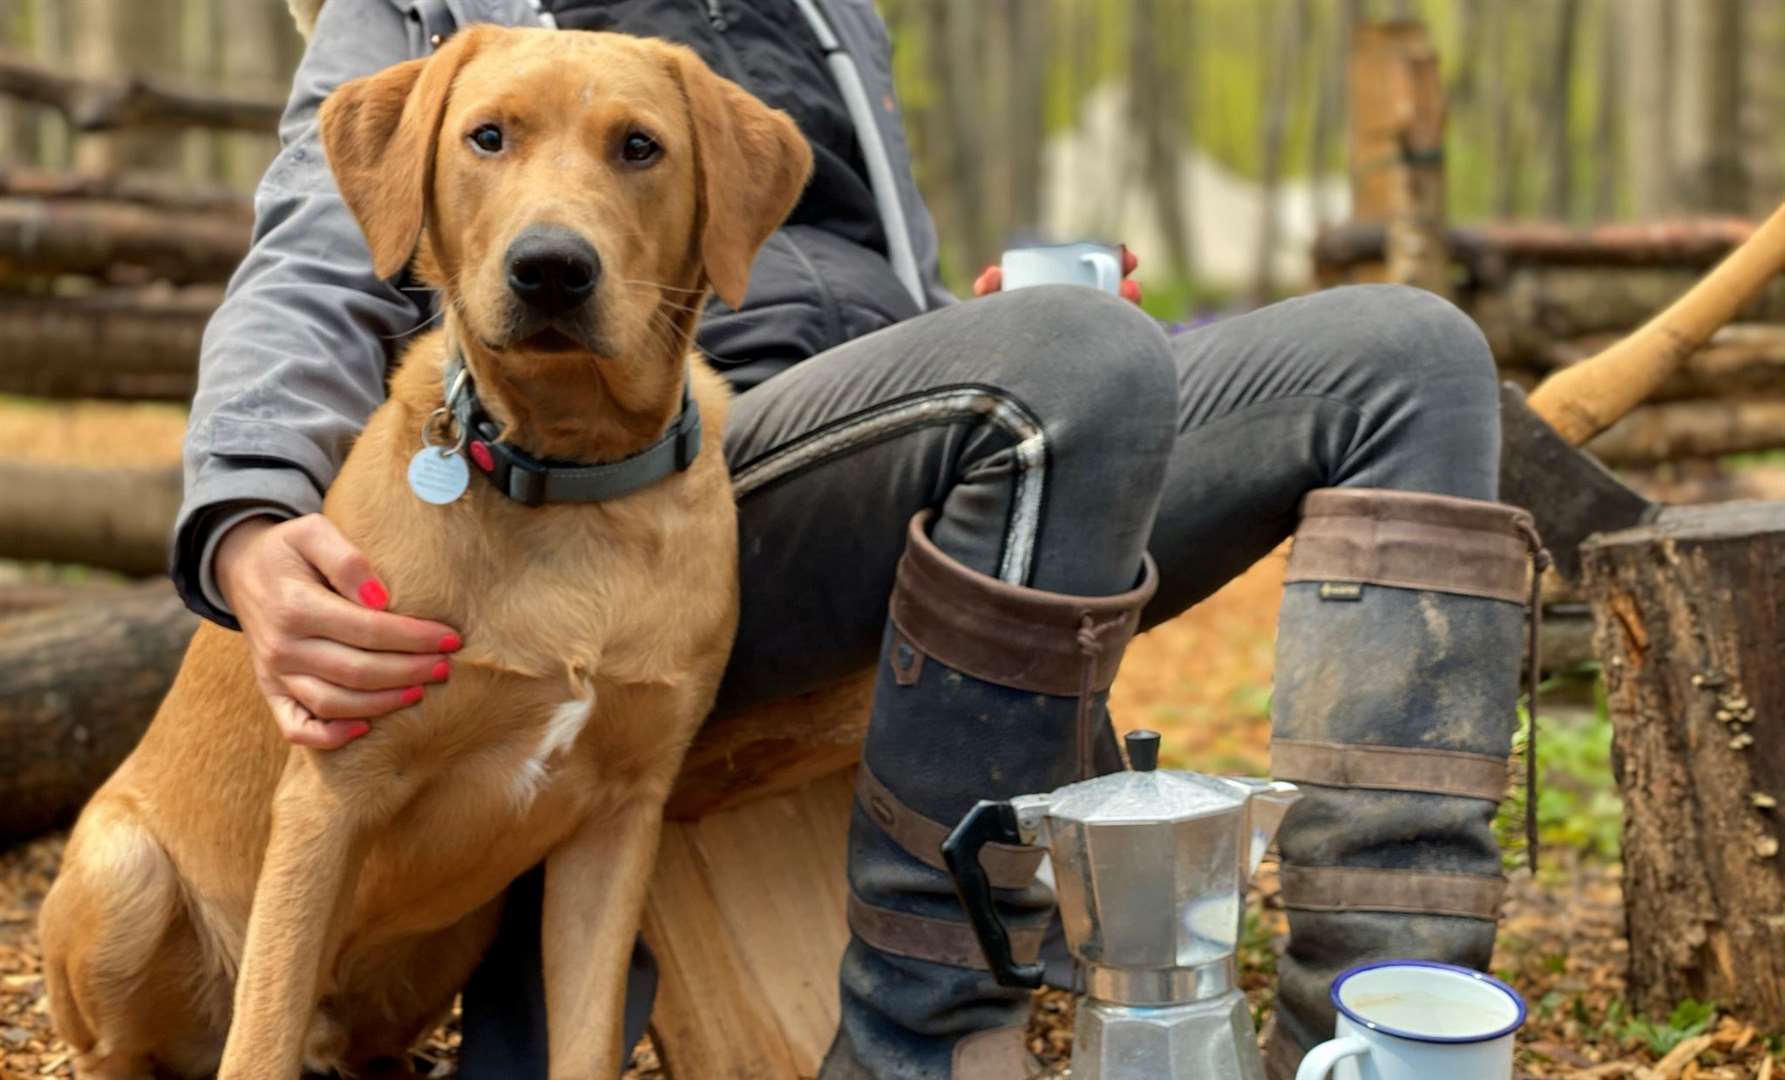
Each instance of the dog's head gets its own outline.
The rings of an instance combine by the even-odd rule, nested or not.
[[[338,187],[366,236],[377,274],[392,278],[414,258],[419,278],[442,290],[449,320],[468,348],[481,345],[480,377],[536,379],[562,363],[596,357],[602,383],[621,406],[642,405],[676,384],[702,295],[709,287],[733,307],[740,305],[755,252],[792,209],[811,169],[811,150],[790,119],[714,73],[690,49],[625,35],[470,27],[431,55],[343,85],[323,104],[321,134]]]

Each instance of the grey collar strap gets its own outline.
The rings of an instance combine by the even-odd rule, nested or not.
[[[664,435],[649,447],[616,462],[591,465],[535,458],[517,447],[498,441],[499,427],[483,408],[476,394],[470,373],[455,351],[444,370],[445,406],[454,418],[469,459],[505,496],[528,507],[554,503],[598,502],[624,497],[690,467],[701,449],[701,418],[685,378],[680,412]]]

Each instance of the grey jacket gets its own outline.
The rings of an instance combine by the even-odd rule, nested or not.
[[[260,512],[288,518],[316,511],[358,431],[385,396],[386,368],[413,332],[431,317],[427,293],[374,277],[362,233],[336,190],[319,139],[316,114],[324,97],[341,83],[422,55],[462,24],[541,25],[531,0],[331,0],[321,11],[280,126],[281,150],[257,189],[254,241],[205,333],[184,453],[185,496],[175,528],[171,574],[191,609],[226,626],[235,625],[210,579],[215,542],[232,524]],[[838,249],[816,230],[782,230],[765,247],[741,312],[714,311],[703,325],[702,345],[723,363],[729,355],[761,359],[760,342],[776,340],[774,319],[790,303],[825,304],[838,289],[881,298],[874,303],[835,306],[830,340],[800,343],[809,354],[917,311],[917,304],[882,260]],[[891,171],[888,195],[901,213],[927,308],[952,301],[938,279],[935,229],[915,184],[892,85],[889,41],[871,0],[814,0],[842,51],[854,61]]]

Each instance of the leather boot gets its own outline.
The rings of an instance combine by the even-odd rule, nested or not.
[[[1307,495],[1288,564],[1274,678],[1272,773],[1299,785],[1303,793],[1278,832],[1282,893],[1290,924],[1289,947],[1279,966],[1276,1011],[1266,1055],[1270,1080],[1292,1080],[1305,1049],[1333,1035],[1332,979],[1346,968],[1381,958],[1433,959],[1483,969],[1490,963],[1504,881],[1493,821],[1508,781],[1508,757],[1515,726],[1524,623],[1538,545],[1530,514],[1507,505],[1453,497],[1371,489],[1325,489]]]
[[[848,914],[852,935],[840,972],[841,1022],[820,1074],[821,1080],[1018,1080],[1041,1072],[1024,1045],[1030,994],[999,986],[990,974],[941,856],[940,843],[976,801],[1045,791],[1121,765],[1105,716],[1106,692],[1157,578],[1149,559],[1140,571],[1140,586],[1117,597],[1076,597],[1017,587],[972,571],[945,556],[928,537],[926,513],[913,520],[894,588],[850,829]],[[1053,891],[1036,876],[1044,854],[1036,848],[988,847],[982,859],[994,886],[1001,916],[1012,933],[1019,962],[1035,962],[1053,910]]]

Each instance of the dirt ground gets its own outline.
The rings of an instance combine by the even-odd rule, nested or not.
[[[1620,1001],[1626,962],[1617,864],[1550,844],[1540,880],[1514,870],[1493,969],[1525,995],[1532,1014],[1519,1039],[1518,1071],[1521,1078],[1771,1079],[1779,1043],[1735,1018],[1687,1002],[1670,1018],[1650,1020],[1626,1016]],[[1197,609],[1135,641],[1112,697],[1112,710],[1122,727],[1150,726],[1164,733],[1169,763],[1207,771],[1262,774],[1268,762],[1268,701],[1277,598],[1281,589],[1281,553],[1271,556]],[[0,853],[0,1080],[71,1076],[67,1050],[50,1033],[33,925],[36,908],[54,873],[62,840],[51,837]],[[129,462],[150,468],[175,462],[184,419],[172,408],[90,406],[54,411],[0,403],[0,446],[41,459],[118,465],[120,444],[130,446]],[[1282,919],[1268,865],[1258,888],[1261,918],[1242,949],[1245,983],[1261,1016],[1268,1015],[1271,974],[1281,941]],[[1039,997],[1031,1045],[1057,1062],[1070,1052],[1071,1009],[1063,994]],[[450,1072],[456,1035],[448,1029],[426,1047],[427,1064],[440,1076]],[[646,1044],[630,1076],[635,1080],[662,1077]],[[1609,786],[1609,777],[1585,778]]]

